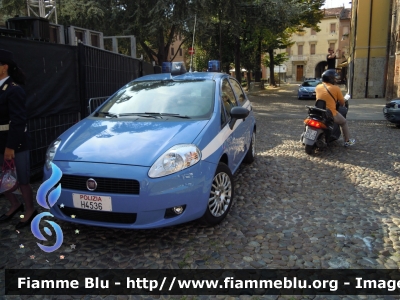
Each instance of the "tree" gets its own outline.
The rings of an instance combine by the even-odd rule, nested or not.
[[[108,6],[106,1],[92,0],[87,1],[75,0],[61,0],[63,1],[58,3],[58,18],[60,23],[64,25],[71,25],[90,29],[95,30],[99,30],[99,28],[103,27],[104,20],[108,20],[110,14],[106,12],[110,7]]]
[[[273,52],[277,49],[285,49],[293,44],[290,39],[291,37],[292,31],[291,29],[287,29],[279,34],[275,34],[269,30],[264,36],[264,46],[263,50],[268,54],[268,65],[270,72],[270,86],[276,86],[274,74],[274,69],[275,63],[279,65],[284,62],[279,61],[285,57],[279,54],[276,59]]]
[[[263,65],[270,68],[270,83],[271,86],[276,86],[274,72],[274,66],[277,65],[281,65],[289,59],[289,58],[287,55],[287,53],[278,53],[277,55],[273,54],[273,56],[267,55],[269,56],[264,56]],[[273,59],[273,63],[271,63],[271,59],[270,61],[271,56]],[[271,71],[271,67],[272,65],[272,69]],[[272,78],[273,76],[273,79],[271,79]]]
[[[124,25],[126,26],[124,32],[129,32],[135,35],[138,42],[146,53],[150,60],[154,60],[159,64],[165,61],[169,61],[168,56],[169,49],[176,36],[180,35],[184,38],[184,42],[191,37],[191,29],[194,22],[194,13],[191,9],[193,5],[190,1],[182,0],[144,0],[130,1],[126,0],[124,6],[125,10],[124,15]]]
[[[4,22],[9,18],[13,17],[16,15],[26,15],[27,13],[27,7],[26,0],[3,0],[1,1],[0,2],[0,20]]]
[[[287,6],[278,6],[274,11],[270,19],[270,25],[264,37],[264,42],[265,46],[264,51],[268,53],[270,62],[269,66],[270,70],[270,84],[275,86],[274,69],[275,64],[274,59],[274,49],[284,49],[292,44],[290,42],[290,37],[294,32],[303,30],[304,27],[311,27],[319,31],[318,23],[323,16],[323,12],[319,8],[324,4],[325,0],[283,0]]]

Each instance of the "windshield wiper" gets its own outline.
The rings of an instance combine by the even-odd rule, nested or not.
[[[127,113],[115,114],[107,112],[98,112],[103,114],[106,116],[113,118],[115,117],[116,118],[127,116],[137,116],[142,117],[153,118],[157,119],[158,118],[163,119],[162,116],[167,116],[181,118],[190,119],[190,117],[186,115],[183,115],[171,113],[162,113],[154,112],[134,113]]]
[[[100,112],[107,116],[119,118],[119,117],[130,116],[148,117],[152,118],[156,118],[158,117],[152,114],[144,113],[128,113],[114,114],[107,112]],[[160,118],[162,118],[161,115]]]
[[[150,114],[162,116],[168,116],[181,118],[190,119],[190,117],[186,115],[182,115],[175,113],[160,113],[150,112],[146,112],[146,114]]]

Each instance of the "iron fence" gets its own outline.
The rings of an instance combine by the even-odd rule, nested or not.
[[[38,118],[28,120],[28,131],[31,137],[30,165],[31,171],[31,177],[36,177],[41,176],[45,160],[46,152],[49,145],[61,134],[80,120],[80,114],[79,112],[73,113],[50,116]]]
[[[110,97],[108,96],[104,97],[100,97],[92,98],[89,99],[88,112],[90,114],[94,111]]]
[[[141,73],[141,61],[137,59],[82,44],[78,44],[79,60],[79,81],[81,105],[81,113],[82,117],[86,117],[88,114],[87,108],[89,105],[89,99],[93,98],[104,97],[104,95],[111,95],[123,86],[134,79],[140,77]]]

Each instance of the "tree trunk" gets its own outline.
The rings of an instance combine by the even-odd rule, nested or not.
[[[166,56],[165,54],[164,41],[164,35],[163,30],[161,27],[158,31],[158,52],[157,56],[158,62],[155,63],[158,65],[162,65],[163,62],[169,61],[167,55],[168,57],[168,52]]]
[[[247,79],[247,91],[250,91],[251,75],[249,69],[247,72],[247,77],[246,75]]]
[[[221,17],[222,13],[220,10],[219,17],[219,60],[222,65],[222,30]]]
[[[240,56],[240,46],[241,46],[239,37],[235,37],[235,76],[239,83],[241,84],[242,81],[241,76]]]
[[[255,82],[260,82],[261,80],[261,70],[260,72],[261,64],[261,39],[259,39],[257,50],[256,59],[256,63],[255,78]]]
[[[273,50],[268,50],[270,61],[269,70],[270,68],[270,86],[276,87],[276,85],[274,75],[274,55]]]

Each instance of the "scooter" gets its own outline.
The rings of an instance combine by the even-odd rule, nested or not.
[[[304,121],[305,126],[304,131],[301,136],[301,141],[305,147],[305,152],[311,155],[317,150],[323,150],[327,148],[331,142],[335,141],[339,139],[341,135],[341,131],[340,126],[333,121],[333,117],[332,112],[328,109],[326,109],[326,102],[323,100],[317,100],[314,106],[305,106],[308,110],[308,117]],[[350,95],[347,94],[344,98],[345,98],[345,105],[347,109],[349,108],[348,101],[350,99]],[[346,119],[347,110],[346,113],[341,113]]]

